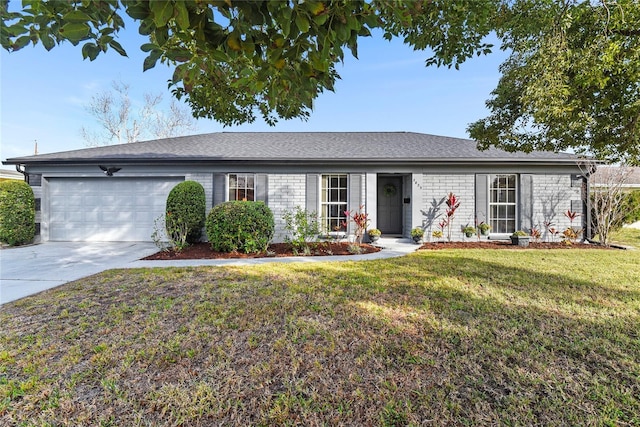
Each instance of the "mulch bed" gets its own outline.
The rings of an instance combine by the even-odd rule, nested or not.
[[[208,243],[198,243],[189,246],[181,251],[177,252],[172,250],[159,252],[142,259],[145,260],[168,260],[191,259],[245,259],[254,258],[304,256],[303,252],[295,253],[291,245],[286,243],[278,243],[269,245],[267,253],[252,254],[238,253],[240,252],[225,253],[213,251]],[[344,242],[321,242],[321,243],[310,243],[311,251],[309,256],[354,255],[349,249],[351,244]],[[360,244],[361,254],[371,253],[380,251],[380,248],[367,244]]]
[[[435,242],[425,243],[419,248],[426,250],[455,249],[507,249],[520,250],[543,249],[614,249],[612,248],[595,244],[577,243],[567,244],[563,242],[530,242],[529,247],[523,247],[514,245],[509,241],[469,241],[465,242]]]

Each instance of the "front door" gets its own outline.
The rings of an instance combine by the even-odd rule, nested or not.
[[[378,176],[377,193],[377,225],[383,234],[394,234],[401,235],[403,231],[403,226],[402,215],[403,211],[402,200],[402,177],[398,176]]]

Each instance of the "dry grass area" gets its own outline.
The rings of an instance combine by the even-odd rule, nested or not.
[[[0,425],[44,426],[249,425],[565,425],[640,425],[640,251],[507,251],[479,249],[428,251],[397,259],[366,262],[275,264],[249,268],[181,268],[108,271],[2,307],[0,314]]]

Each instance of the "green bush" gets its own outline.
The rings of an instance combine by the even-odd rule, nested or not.
[[[26,182],[12,180],[0,182],[0,241],[12,245],[18,245],[27,243],[34,239],[35,232],[35,201],[33,192],[30,186]]]
[[[206,220],[206,230],[207,236],[213,250],[221,252],[231,252],[238,251],[246,253],[257,253],[266,251],[269,243],[273,237],[275,227],[273,213],[263,202],[239,201],[230,201],[215,206],[209,213]]]
[[[285,237],[285,241],[292,244],[294,250],[309,251],[309,243],[317,241],[321,231],[316,212],[310,212],[303,210],[300,206],[296,206],[293,212],[288,210],[283,213],[283,218],[285,222],[285,229],[290,234]]]
[[[202,229],[204,227],[206,214],[206,205],[205,192],[203,186],[197,182],[193,181],[185,181],[176,185],[171,191],[168,196],[166,204],[166,213],[165,220],[167,235],[176,248],[181,249],[188,243],[194,243],[200,240]]]
[[[626,193],[623,202],[625,215],[622,222],[625,224],[630,224],[640,220],[640,190],[636,190]]]

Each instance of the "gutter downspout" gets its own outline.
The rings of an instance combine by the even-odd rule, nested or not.
[[[17,172],[21,173],[24,177],[24,182],[29,183],[28,174],[27,175],[25,168],[24,170],[24,165],[21,166],[23,166],[22,170],[20,164],[16,164],[15,167]]]
[[[592,164],[587,172],[583,176],[584,185],[585,191],[585,198],[586,214],[583,216],[584,220],[583,229],[587,231],[583,235],[583,242],[586,241],[590,242],[593,238],[592,221],[591,196],[590,198],[590,177],[596,170],[596,165]]]

